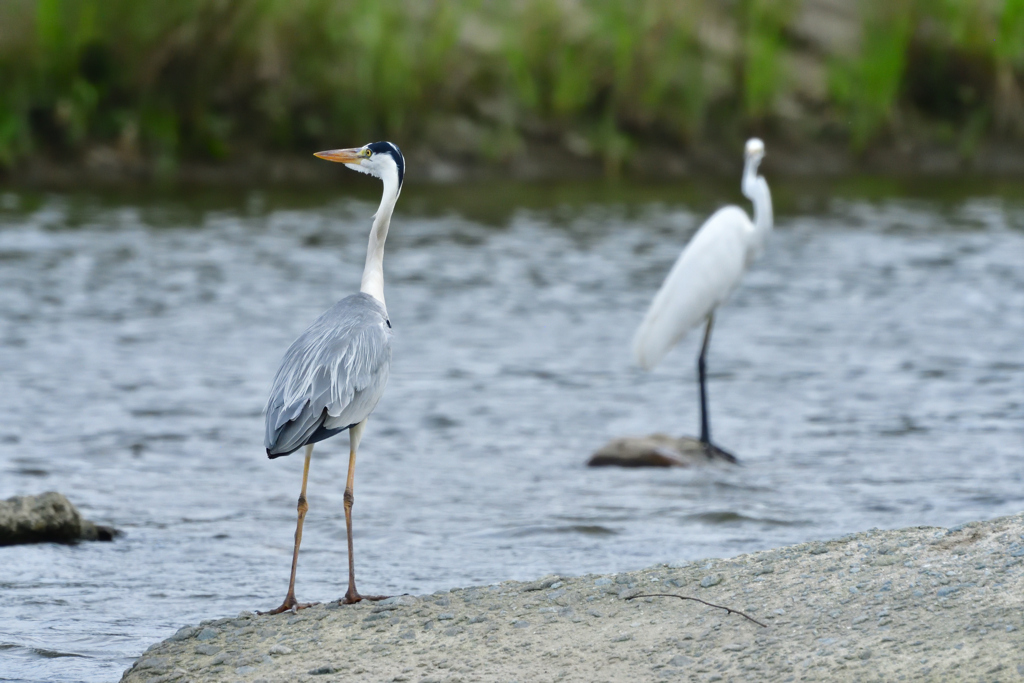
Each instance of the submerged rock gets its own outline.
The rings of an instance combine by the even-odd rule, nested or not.
[[[658,433],[649,436],[637,437],[624,437],[611,440],[591,457],[587,464],[592,467],[603,466],[636,467],[688,467],[705,465],[719,459],[728,460],[723,456],[719,456],[720,451],[713,446],[709,452],[699,440],[688,437],[675,437]]]
[[[9,545],[46,542],[71,543],[82,540],[92,540],[111,541],[119,532],[111,527],[97,525],[83,518],[77,510],[65,496],[56,492],[48,492],[37,496],[18,496],[0,502],[0,545]]]

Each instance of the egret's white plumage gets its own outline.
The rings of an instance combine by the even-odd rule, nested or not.
[[[652,302],[634,338],[633,349],[636,362],[645,369],[651,369],[692,329],[702,324],[715,309],[726,300],[738,284],[748,265],[762,253],[766,236],[772,228],[773,219],[770,193],[765,179],[757,174],[757,167],[764,155],[764,147],[760,140],[752,139],[746,145],[742,191],[754,202],[755,217],[753,221],[738,206],[728,206],[718,210],[702,225],[681,253]]]
[[[708,456],[736,462],[735,457],[711,443],[706,397],[705,358],[710,338],[715,309],[724,302],[738,285],[745,270],[763,251],[765,240],[773,225],[771,198],[767,182],[756,172],[765,152],[763,143],[757,138],[748,141],[745,148],[745,162],[741,189],[754,205],[754,220],[737,206],[727,206],[714,213],[698,230],[682,252],[657,293],[634,337],[633,350],[636,362],[645,369],[652,369],[691,330],[702,323],[706,324],[704,340],[698,362],[701,409],[701,441]]]

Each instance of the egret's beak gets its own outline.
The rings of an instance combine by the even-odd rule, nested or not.
[[[314,155],[319,158],[334,162],[348,164],[353,163],[358,164],[364,157],[359,155],[361,148],[353,148],[349,149],[341,149],[317,152]]]

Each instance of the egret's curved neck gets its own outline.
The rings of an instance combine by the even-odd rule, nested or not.
[[[370,295],[385,305],[383,286],[383,260],[384,248],[392,216],[400,191],[398,183],[397,174],[387,173],[382,177],[384,188],[381,203],[374,217],[374,221],[369,237],[366,259],[361,284],[360,291]]]
[[[745,165],[742,183],[742,193],[754,203],[754,224],[759,234],[762,238],[773,228],[773,214],[770,190],[764,177],[757,174],[757,170],[760,159],[748,159]]]

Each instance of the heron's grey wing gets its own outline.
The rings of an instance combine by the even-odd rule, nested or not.
[[[391,354],[391,334],[386,312],[381,304],[367,294],[357,294],[344,299],[322,315],[288,349],[276,376],[266,410],[265,443],[269,456],[286,455],[307,443],[320,428],[339,430],[360,422],[372,412],[387,383]]]

